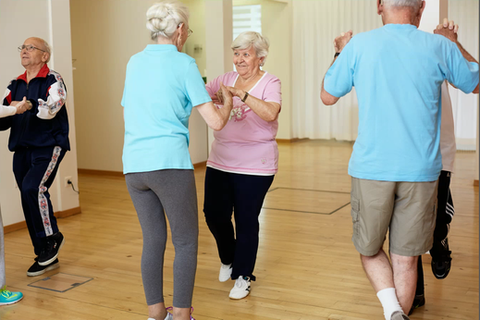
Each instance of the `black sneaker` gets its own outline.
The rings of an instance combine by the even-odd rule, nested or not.
[[[443,279],[447,277],[450,271],[452,258],[451,257],[451,252],[449,249],[448,238],[443,241],[443,243],[435,244],[434,243],[434,247],[429,251],[432,257],[431,263],[432,271],[434,275],[437,279]]]
[[[41,266],[48,266],[57,259],[59,250],[63,245],[65,241],[63,234],[60,232],[58,232],[53,235],[46,238],[45,241],[45,245],[38,257],[38,264]]]
[[[411,315],[415,309],[419,308],[425,305],[425,298],[424,294],[420,294],[422,295],[415,295],[413,303],[411,308],[408,314],[409,315]]]
[[[47,272],[48,271],[53,270],[59,268],[59,260],[55,259],[52,263],[46,266],[40,266],[38,262],[38,257],[35,258],[35,263],[29,268],[27,272],[27,276],[32,277],[38,276],[43,274]]]

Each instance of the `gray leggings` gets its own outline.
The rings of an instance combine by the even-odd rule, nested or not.
[[[141,262],[142,277],[147,303],[151,305],[164,302],[163,291],[163,273],[164,255],[167,239],[167,229],[165,213],[169,221],[172,234],[172,241],[175,249],[174,270],[174,285],[173,306],[179,308],[191,308],[197,261],[198,239],[198,214],[195,182],[193,170],[159,170],[145,173],[133,173],[125,175],[127,186],[141,225],[143,236],[143,250]]]

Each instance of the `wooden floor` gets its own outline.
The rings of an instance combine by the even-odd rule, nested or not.
[[[217,281],[219,262],[214,241],[205,224],[202,213],[204,168],[196,170],[199,207],[200,234],[198,264],[193,304],[195,308],[194,317],[198,320],[226,319],[231,320],[277,319],[294,320],[328,319],[333,320],[383,319],[383,311],[361,267],[358,255],[351,241],[352,227],[349,202],[350,178],[347,174],[347,166],[352,144],[315,141],[302,141],[297,143],[280,145],[280,170],[266,199],[261,216],[261,237],[255,273],[257,277],[249,297],[239,301],[229,300],[228,294],[234,282],[221,283]],[[61,267],[40,277],[28,278],[25,272],[33,262],[32,248],[26,229],[6,234],[7,282],[11,290],[21,290],[25,295],[24,300],[16,305],[0,307],[0,320],[83,319],[147,320],[147,316],[140,271],[140,261],[142,241],[140,227],[123,178],[88,175],[79,175],[79,183],[82,214],[59,220],[59,225],[66,238],[66,243],[60,254]],[[434,279],[429,266],[430,258],[424,255],[427,305],[416,311],[411,319],[444,319],[467,320],[478,319],[479,299],[478,256],[478,187],[473,187],[475,153],[461,153],[457,154],[456,171],[452,184],[456,214],[451,231],[450,241],[453,252],[453,268],[448,278],[442,281]],[[59,272],[94,279],[63,293],[28,286],[32,283]],[[166,252],[165,285],[166,305],[172,303],[172,276],[173,248],[170,242]]]

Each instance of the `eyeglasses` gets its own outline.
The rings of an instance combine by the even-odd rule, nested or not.
[[[25,48],[26,50],[26,51],[30,52],[34,50],[35,49],[43,52],[47,52],[46,51],[38,48],[32,45],[22,45],[17,48],[19,52],[22,52]]]

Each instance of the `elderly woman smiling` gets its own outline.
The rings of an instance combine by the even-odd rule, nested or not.
[[[222,104],[224,99],[221,89],[221,83],[225,84],[233,96],[233,106],[229,121],[223,129],[214,133],[215,138],[207,164],[205,183],[204,211],[207,224],[216,241],[221,263],[219,280],[223,282],[231,278],[236,281],[229,295],[231,299],[242,299],[249,294],[251,281],[256,280],[253,274],[259,242],[259,223],[258,219],[264,199],[277,171],[278,157],[278,149],[275,139],[278,128],[277,118],[281,107],[281,84],[278,78],[262,70],[268,53],[269,41],[257,32],[244,32],[238,36],[232,44],[233,60],[237,71],[224,74],[207,84],[206,88],[215,103]],[[232,209],[235,217],[235,233],[232,221]]]

